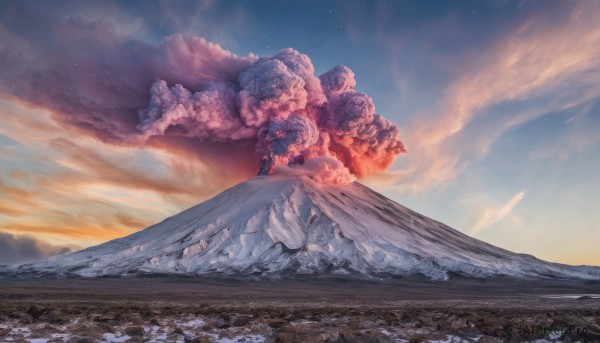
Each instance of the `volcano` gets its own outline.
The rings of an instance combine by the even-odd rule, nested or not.
[[[448,226],[413,211],[356,182],[346,185],[321,184],[305,176],[260,176],[241,183],[200,204],[134,234],[77,252],[56,257],[40,262],[5,268],[2,274],[11,276],[83,276],[87,277],[156,274],[247,276],[274,278],[304,275],[352,275],[362,277],[399,277],[419,275],[436,280],[443,280],[457,276],[472,277],[506,276],[517,277],[600,279],[600,267],[571,266],[543,261],[529,255],[514,253],[470,237]]]

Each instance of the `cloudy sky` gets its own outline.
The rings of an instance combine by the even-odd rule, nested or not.
[[[402,204],[479,239],[507,249],[562,263],[600,265],[600,153],[600,1],[489,1],[134,1],[70,2],[3,1],[0,6],[0,264],[17,263],[96,244],[134,232],[208,198],[249,176],[236,162],[248,157],[248,148],[232,154],[197,154],[190,155],[183,146],[119,144],[89,128],[101,125],[94,118],[103,117],[106,131],[112,129],[110,119],[128,111],[134,115],[148,104],[148,91],[154,79],[166,75],[178,66],[156,62],[169,36],[200,37],[235,55],[230,58],[242,64],[290,47],[310,56],[317,76],[339,64],[353,69],[358,90],[372,96],[377,112],[399,125],[408,153],[399,156],[390,168],[360,181]],[[88,122],[72,121],[77,110]],[[128,124],[116,121],[114,127]]]

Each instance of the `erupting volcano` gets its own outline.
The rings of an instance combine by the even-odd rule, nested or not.
[[[600,279],[600,267],[575,267],[541,261],[529,255],[517,254],[491,245],[465,235],[443,224],[412,211],[356,182],[345,185],[321,183],[304,175],[294,176],[260,176],[241,183],[200,204],[137,233],[77,252],[5,270],[4,275],[23,276],[114,276],[158,274],[281,277],[291,277],[299,275],[351,275],[359,277],[398,277],[418,274],[432,279],[443,280],[453,276],[480,277],[498,276]]]
[[[163,274],[200,274],[276,276],[313,274],[320,275],[350,274],[369,277],[419,275],[441,280],[457,275],[476,277],[503,275],[519,277],[558,277],[600,279],[600,269],[593,267],[573,267],[545,262],[528,255],[516,254],[482,242],[408,209],[359,184],[355,180],[389,167],[396,156],[407,151],[401,139],[398,126],[377,113],[371,97],[356,90],[355,74],[347,66],[337,66],[317,77],[310,57],[292,49],[283,49],[271,57],[237,56],[204,39],[174,34],[157,47],[138,43],[130,55],[117,56],[106,72],[98,75],[107,82],[93,81],[102,90],[86,94],[88,87],[61,90],[60,94],[76,93],[89,101],[72,102],[70,97],[35,97],[35,89],[44,85],[43,80],[23,89],[20,97],[53,110],[55,119],[109,143],[131,146],[159,148],[193,156],[215,170],[236,170],[238,180],[258,175],[227,190],[209,200],[137,233],[74,253],[27,265],[6,268],[3,274],[16,275],[102,276],[156,273]],[[127,69],[131,75],[128,80],[120,80],[120,69]]]

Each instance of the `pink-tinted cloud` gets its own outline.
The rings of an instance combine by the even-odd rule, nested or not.
[[[291,176],[306,176],[318,182],[332,184],[347,184],[355,181],[356,177],[338,160],[331,157],[324,156],[311,159],[303,165],[294,167],[280,166],[275,168],[273,173],[274,175]]]
[[[153,147],[199,159],[215,170],[235,170],[233,179],[245,178],[257,173],[270,174],[275,166],[300,165],[312,157],[325,156],[338,159],[352,174],[362,177],[389,166],[396,155],[406,151],[399,137],[398,127],[375,112],[375,107],[370,97],[353,89],[356,83],[352,71],[345,66],[338,66],[318,78],[309,57],[292,49],[284,49],[271,57],[259,58],[251,53],[242,58],[202,38],[172,35],[157,46],[126,38],[106,25],[80,19],[58,21],[53,45],[33,44],[0,27],[0,63],[13,66],[0,71],[0,94],[49,109],[58,122],[109,143],[137,147]]]

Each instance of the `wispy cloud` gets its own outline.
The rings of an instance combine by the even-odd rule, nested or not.
[[[477,233],[484,229],[489,227],[494,224],[511,214],[513,210],[523,199],[526,193],[522,191],[512,197],[508,202],[501,206],[489,208],[484,211],[483,215],[479,221],[475,224],[473,228],[472,233]],[[520,217],[513,216],[512,220],[517,222],[519,226],[523,224],[519,218]]]
[[[586,106],[600,99],[600,37],[600,25],[595,16],[600,7],[599,2],[580,2],[561,18],[533,17],[518,26],[513,31],[494,40],[487,46],[464,57],[457,73],[459,77],[448,84],[443,96],[432,108],[414,116],[414,121],[405,131],[407,145],[410,153],[403,157],[396,170],[381,176],[381,181],[403,190],[422,191],[445,184],[462,173],[472,161],[481,159],[487,155],[491,146],[508,131],[530,122],[545,115]],[[496,108],[507,104],[514,104],[512,109]]]

